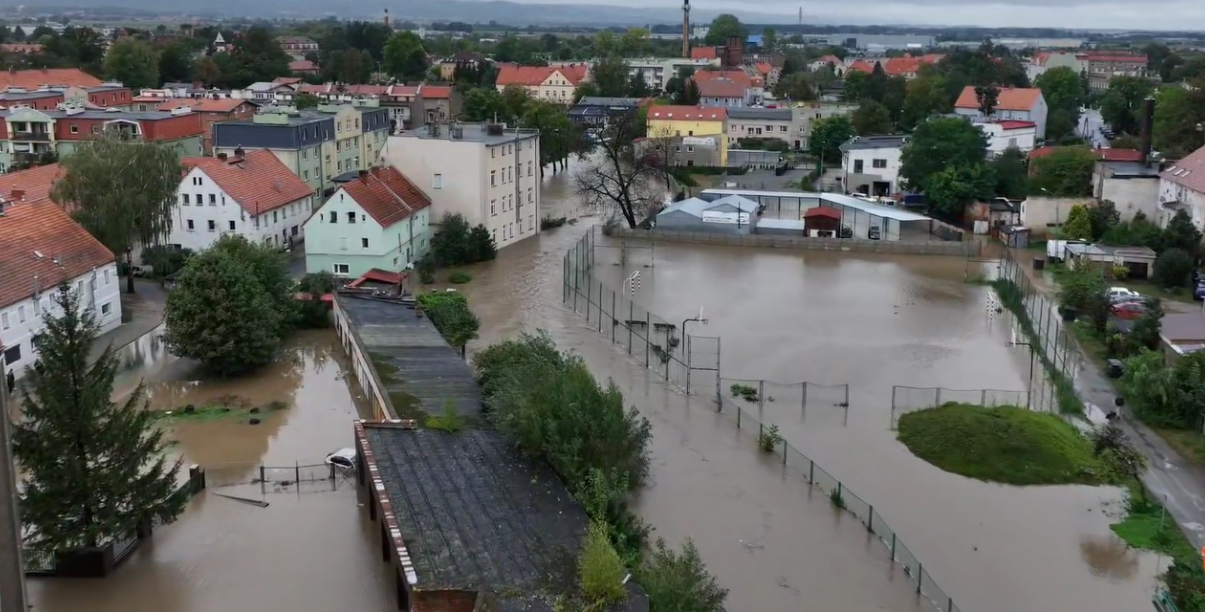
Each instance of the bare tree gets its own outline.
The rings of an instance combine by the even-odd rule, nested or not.
[[[659,156],[654,152],[647,154],[646,147],[637,146],[636,140],[645,136],[641,132],[642,123],[637,112],[629,112],[612,116],[600,136],[596,152],[587,163],[574,177],[575,188],[584,205],[597,211],[610,219],[621,215],[630,228],[635,228],[664,201],[665,192],[661,187],[661,180],[667,173],[661,169]]]
[[[647,147],[642,153],[645,157],[646,161],[657,168],[663,175],[667,191],[673,191],[673,178],[669,170],[677,164],[677,146],[681,144],[681,139],[677,136],[667,127],[649,128],[646,141]]]

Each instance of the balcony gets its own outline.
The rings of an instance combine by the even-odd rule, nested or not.
[[[36,131],[14,131],[10,138],[13,141],[28,142],[50,142],[50,132]]]

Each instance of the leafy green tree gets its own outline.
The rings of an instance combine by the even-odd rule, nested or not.
[[[1152,139],[1153,146],[1165,156],[1174,159],[1187,155],[1205,145],[1205,132],[1198,127],[1205,122],[1205,91],[1198,89],[1192,91],[1177,87],[1163,87],[1155,94],[1156,103]]]
[[[462,357],[465,356],[467,343],[477,338],[481,323],[468,306],[467,299],[460,292],[439,292],[422,294],[417,298],[423,310],[449,345],[460,350]]]
[[[550,101],[531,100],[521,118],[520,124],[526,128],[538,129],[540,134],[540,170],[542,176],[545,165],[556,164],[566,165],[570,156],[582,150],[585,143],[578,129],[568,117],[563,106]]]
[[[122,82],[122,84],[133,89],[151,88],[160,86],[159,73],[159,58],[154,48],[147,42],[131,37],[118,39],[110,48],[105,58],[104,67],[106,76],[111,79]]]
[[[158,78],[165,82],[191,82],[194,72],[194,64],[191,50],[183,43],[169,43],[161,48],[158,58]]]
[[[668,548],[663,540],[659,539],[651,553],[636,572],[637,580],[649,595],[649,608],[651,612],[724,612],[728,590],[720,586],[716,580],[708,571],[694,544],[688,539],[683,543],[680,553]]]
[[[874,99],[870,94],[870,83],[871,75],[861,71],[848,71],[843,78],[842,95],[842,100],[849,102],[858,102],[864,99]]]
[[[35,336],[40,358],[21,383],[25,391],[21,405],[23,418],[15,426],[12,451],[22,469],[25,488],[20,501],[21,516],[30,531],[31,544],[48,549],[91,548],[125,537],[156,519],[170,523],[183,511],[188,496],[177,494],[176,474],[181,462],[169,462],[163,431],[156,427],[154,413],[146,409],[145,388],[141,383],[121,405],[112,401],[114,380],[122,363],[109,347],[94,361],[89,358],[100,331],[91,313],[82,306],[79,295],[64,285],[53,296],[61,316],[45,316],[45,328]]]
[[[795,101],[806,101],[816,99],[816,92],[806,74],[802,73],[794,73],[781,78],[774,86],[774,93],[776,97],[788,99]]]
[[[946,81],[945,76],[922,69],[921,73],[905,85],[905,97],[901,112],[900,121],[901,127],[910,130],[923,121],[936,114],[948,113],[952,111],[952,101],[946,89]]]
[[[471,229],[468,236],[469,252],[473,263],[495,260],[497,253],[496,244],[489,230],[483,224],[479,224]]]
[[[720,15],[713,19],[708,30],[708,34],[705,38],[705,44],[712,46],[717,46],[726,44],[728,39],[732,37],[738,38],[743,42],[748,38],[748,32],[746,28],[735,15],[725,13]]]
[[[839,147],[850,140],[855,134],[854,127],[848,118],[843,116],[835,116],[818,120],[814,123],[808,141],[809,154],[823,161],[827,161],[827,165],[835,166],[840,164],[841,155]]]
[[[209,249],[192,258],[177,280],[175,288],[168,294],[165,315],[167,345],[174,355],[199,361],[206,368],[222,376],[242,374],[266,364],[272,360],[281,344],[284,317],[270,294],[261,283],[254,270],[232,253],[222,249]]]
[[[994,158],[989,164],[995,179],[994,195],[1011,199],[1023,199],[1029,194],[1028,181],[1027,155],[1023,152],[1016,148],[1010,148]]]
[[[694,106],[699,104],[701,98],[701,94],[697,84],[693,78],[687,80],[683,83],[681,94],[674,100],[675,104],[690,106]]]
[[[1083,197],[1090,196],[1092,192],[1092,175],[1097,157],[1088,147],[1078,146],[1074,147],[1058,147],[1054,151],[1031,161],[1031,192],[1035,195],[1047,195],[1055,197]]]
[[[1183,250],[1193,257],[1199,252],[1201,247],[1202,233],[1195,225],[1190,214],[1184,208],[1176,211],[1164,229],[1163,236],[1163,244],[1165,248]]]
[[[502,106],[501,93],[493,87],[487,88],[482,87],[470,89],[464,96],[462,111],[462,116],[465,120],[477,122],[486,121],[493,121],[494,117],[503,112]]]
[[[858,109],[851,116],[851,122],[857,134],[864,136],[892,134],[892,124],[891,115],[887,108],[879,103],[871,100],[867,100],[862,102]]]
[[[1109,228],[1105,233],[1101,241],[1105,244],[1111,246],[1144,246],[1161,253],[1163,249],[1164,232],[1159,226],[1147,218],[1143,212],[1138,211],[1129,222],[1121,222]]]
[[[345,49],[329,53],[327,58],[322,64],[322,74],[326,80],[344,84],[361,84],[369,82],[376,63],[369,52],[357,49]]]
[[[108,248],[132,266],[131,253],[135,247],[150,247],[160,242],[170,232],[172,211],[183,170],[175,152],[170,148],[140,140],[129,140],[114,130],[107,130],[100,137],[83,143],[76,152],[60,161],[64,173],[51,190],[52,201],[74,210],[72,217]],[[134,293],[133,275],[127,280],[127,292]]]
[[[993,86],[981,86],[975,88],[975,94],[979,105],[978,109],[980,113],[987,117],[993,116],[998,105],[999,89]]]
[[[1116,226],[1120,221],[1120,214],[1115,205],[1111,200],[1104,200],[1090,209],[1091,216],[1092,236],[1092,241],[1099,241],[1104,237],[1110,228]]]
[[[1153,93],[1153,86],[1146,78],[1122,76],[1112,78],[1107,91],[1103,95],[1100,102],[1100,110],[1102,118],[1119,133],[1130,134],[1138,134],[1141,123],[1140,118],[1142,102]]]
[[[645,78],[643,71],[637,70],[630,78],[627,92],[629,97],[644,98],[651,96],[652,92]]]
[[[301,92],[295,95],[292,102],[295,107],[300,110],[315,108],[319,105],[320,101],[316,95],[305,92]]]
[[[909,187],[927,190],[929,178],[950,167],[984,164],[987,147],[987,138],[980,129],[963,118],[942,117],[928,120],[918,125],[912,136],[905,145],[901,154],[901,165],[900,176],[904,178]]]
[[[929,212],[936,217],[957,222],[962,218],[967,205],[992,197],[995,184],[995,178],[990,167],[984,164],[964,164],[950,166],[929,177],[925,191],[929,204]]]
[[[1088,210],[1085,206],[1077,204],[1071,207],[1066,219],[1062,225],[1061,234],[1068,239],[1081,240],[1089,241],[1092,237],[1092,230],[1091,217]]]
[[[269,29],[259,26],[253,26],[234,38],[230,52],[214,54],[211,58],[217,66],[218,78],[212,84],[225,88],[242,88],[254,82],[270,81],[280,76],[289,74],[288,66],[292,58],[282,49]]]
[[[466,265],[494,259],[496,255],[496,248],[488,230],[482,224],[472,228],[461,214],[455,213],[446,213],[441,217],[438,228],[431,240],[431,252],[435,265],[442,267],[450,267]]]
[[[412,32],[399,32],[392,35],[384,47],[383,55],[384,69],[387,73],[400,81],[407,82],[423,81],[430,66],[430,62],[422,40],[418,35]]]
[[[1040,89],[1049,109],[1047,125],[1047,138],[1053,142],[1075,134],[1079,123],[1079,109],[1086,104],[1086,93],[1082,87],[1079,76],[1074,70],[1068,67],[1056,67],[1045,71],[1034,80],[1034,86]]]
[[[1193,257],[1190,253],[1178,248],[1171,248],[1158,255],[1153,268],[1152,280],[1161,286],[1169,289],[1178,287],[1183,288],[1189,284],[1192,271],[1195,266]]]
[[[596,61],[591,68],[591,78],[597,87],[600,95],[604,97],[626,97],[629,87],[629,72],[628,65],[618,56],[609,56]]]
[[[246,268],[254,274],[282,319],[279,332],[282,337],[294,320],[295,294],[293,281],[288,272],[288,256],[280,249],[269,244],[254,243],[240,236],[228,235],[220,238],[210,247],[210,251],[222,251],[230,254]]]

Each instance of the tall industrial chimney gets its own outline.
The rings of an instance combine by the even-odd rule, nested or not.
[[[1140,146],[1141,162],[1144,167],[1150,167],[1151,161],[1153,122],[1155,103],[1153,97],[1149,97],[1142,101],[1140,121]]]
[[[683,58],[688,59],[691,57],[690,48],[690,18],[689,20],[690,7],[689,0],[684,0],[683,9],[682,45],[682,50]]]

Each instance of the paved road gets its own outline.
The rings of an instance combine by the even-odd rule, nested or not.
[[[1108,139],[1101,133],[1101,129],[1105,126],[1104,121],[1099,111],[1094,109],[1088,109],[1081,114],[1079,131],[1083,137],[1093,143],[1094,146],[1099,148],[1108,144]]]
[[[157,281],[135,279],[135,294],[121,293],[123,319],[128,319],[128,322],[99,336],[93,347],[92,359],[96,359],[106,347],[121,348],[162,324],[166,299],[166,293]],[[123,290],[125,286],[125,278],[120,278]]]

